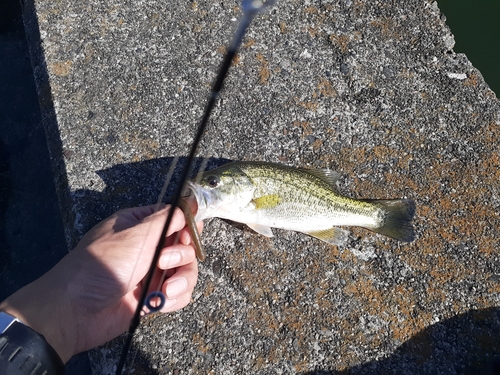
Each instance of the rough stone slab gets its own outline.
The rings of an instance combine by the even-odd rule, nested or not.
[[[209,257],[202,265],[192,305],[177,314],[145,318],[137,337],[134,373],[185,374],[443,373],[450,374],[481,370],[494,372],[494,360],[500,357],[500,260],[498,256],[500,213],[499,101],[464,55],[453,53],[454,40],[435,2],[425,0],[338,1],[282,1],[268,13],[259,16],[252,25],[229,76],[199,154],[217,164],[221,159],[280,161],[289,165],[333,168],[343,174],[342,191],[351,196],[367,198],[411,198],[417,202],[417,241],[404,245],[360,229],[353,229],[347,247],[337,248],[300,234],[280,231],[270,240],[243,227],[216,220],[207,221],[203,236]],[[69,243],[73,245],[84,232],[116,209],[155,201],[173,157],[186,155],[220,62],[241,14],[237,1],[124,1],[114,0],[54,2],[33,0],[26,5],[26,22],[31,28],[33,53],[52,154]],[[94,374],[110,374],[120,347],[121,339],[92,352]],[[46,101],[48,89],[53,101]]]

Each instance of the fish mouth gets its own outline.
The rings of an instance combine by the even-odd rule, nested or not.
[[[193,196],[197,203],[197,211],[195,217],[195,221],[198,222],[208,217],[207,212],[208,206],[209,208],[210,197],[208,192],[194,184],[193,182],[187,180],[183,196],[185,198]]]

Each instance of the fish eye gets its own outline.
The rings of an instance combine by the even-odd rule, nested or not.
[[[218,186],[219,182],[219,178],[216,176],[211,175],[213,176],[208,176],[206,179],[207,184],[212,188],[214,188]]]

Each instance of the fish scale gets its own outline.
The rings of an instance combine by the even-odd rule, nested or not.
[[[347,240],[347,232],[337,226],[359,226],[393,238],[402,241],[408,242],[414,240],[414,230],[411,223],[415,210],[414,202],[406,199],[386,200],[358,200],[341,195],[336,186],[339,175],[332,171],[324,169],[313,169],[295,168],[279,164],[263,162],[234,162],[212,170],[204,172],[187,184],[196,198],[198,205],[197,220],[213,217],[223,218],[243,223],[261,234],[272,237],[271,227],[302,232],[332,244],[341,244]]]
[[[254,194],[254,198],[276,194],[282,197],[282,204],[256,211],[256,213],[260,213],[259,218],[263,220],[273,217],[288,221],[280,225],[269,225],[286,229],[300,231],[301,228],[287,228],[287,223],[308,224],[312,218],[323,222],[316,229],[342,225],[358,225],[364,221],[363,226],[369,226],[376,227],[383,215],[380,208],[366,202],[355,200],[338,194],[331,185],[302,169],[278,168],[274,165],[264,164],[255,169],[251,166],[240,166],[241,170],[249,177],[257,188]]]

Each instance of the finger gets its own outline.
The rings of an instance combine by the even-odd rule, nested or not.
[[[165,207],[144,218],[139,224],[134,227],[134,233],[141,233],[141,236],[146,237],[142,247],[154,252],[158,244],[159,238],[164,228],[171,206],[165,206]],[[185,222],[183,214],[180,210],[175,210],[173,217],[167,232],[167,236],[179,231],[185,226]],[[173,243],[175,239],[171,241],[167,241],[167,245]]]
[[[153,293],[151,292],[161,291],[163,294],[163,288],[162,288],[165,281],[168,277],[169,275],[167,274],[173,275],[175,272],[175,270],[162,270],[158,268],[156,268],[154,272],[153,277],[149,286],[148,290],[148,294]],[[141,283],[141,287],[144,287],[144,279]]]
[[[162,209],[152,214],[144,219],[140,224],[148,224],[152,223],[160,228],[160,233],[164,226],[170,211],[170,205],[167,205]],[[167,237],[172,235],[174,233],[179,231],[184,228],[185,224],[186,224],[183,211],[176,207],[170,225],[167,232]]]
[[[181,309],[185,307],[191,302],[192,294],[193,293],[187,293],[182,295],[175,299],[167,300],[166,299],[165,304],[160,311],[164,313],[172,312]]]
[[[158,211],[166,210],[165,204],[161,203],[162,204],[129,208],[118,211],[92,228],[84,237],[81,242],[83,247],[84,246],[101,237],[111,234],[121,232],[136,226],[150,216],[154,214]]]
[[[189,212],[184,212],[186,216],[189,216],[189,218],[186,218],[186,223],[188,227],[194,224],[194,218],[197,212],[198,208],[197,202],[194,197],[187,197],[181,201],[188,207],[182,207],[183,211],[187,211]],[[194,235],[198,238],[193,239],[193,234],[186,235],[185,232],[181,233],[180,241],[186,245],[196,239],[200,243],[199,236]],[[199,234],[203,227],[203,222],[199,222],[196,225]],[[189,233],[189,231],[186,232]]]
[[[153,278],[149,291],[150,293],[156,290],[161,290],[165,297],[164,305],[160,311],[165,312],[174,311],[186,306],[189,302],[197,281],[198,271],[197,262],[194,262],[176,269],[171,269],[163,271],[158,269]],[[134,297],[137,301],[139,297],[138,293],[141,288],[137,288]],[[154,306],[158,301],[153,300],[151,302]],[[167,278],[166,282],[163,281]]]
[[[163,293],[167,296],[167,299],[173,299],[178,297],[185,293],[192,293],[197,281],[198,273],[198,265],[196,261],[185,265],[178,268],[177,269],[174,275],[169,278],[164,284],[162,289]]]
[[[183,244],[186,245],[188,245],[192,243],[192,238],[188,228],[186,226],[180,233],[179,241]],[[202,221],[196,223],[197,229],[199,234],[200,232],[200,235],[202,231],[204,226]]]
[[[136,207],[125,209],[118,212],[120,214],[124,215],[128,215],[134,218],[137,222],[141,222],[147,217],[165,208],[167,206],[163,203],[155,204],[146,206]]]
[[[196,255],[194,249],[191,245],[184,245],[180,243],[177,243],[162,250],[158,263],[158,267],[161,269],[169,269],[182,266],[192,262],[196,260]]]

